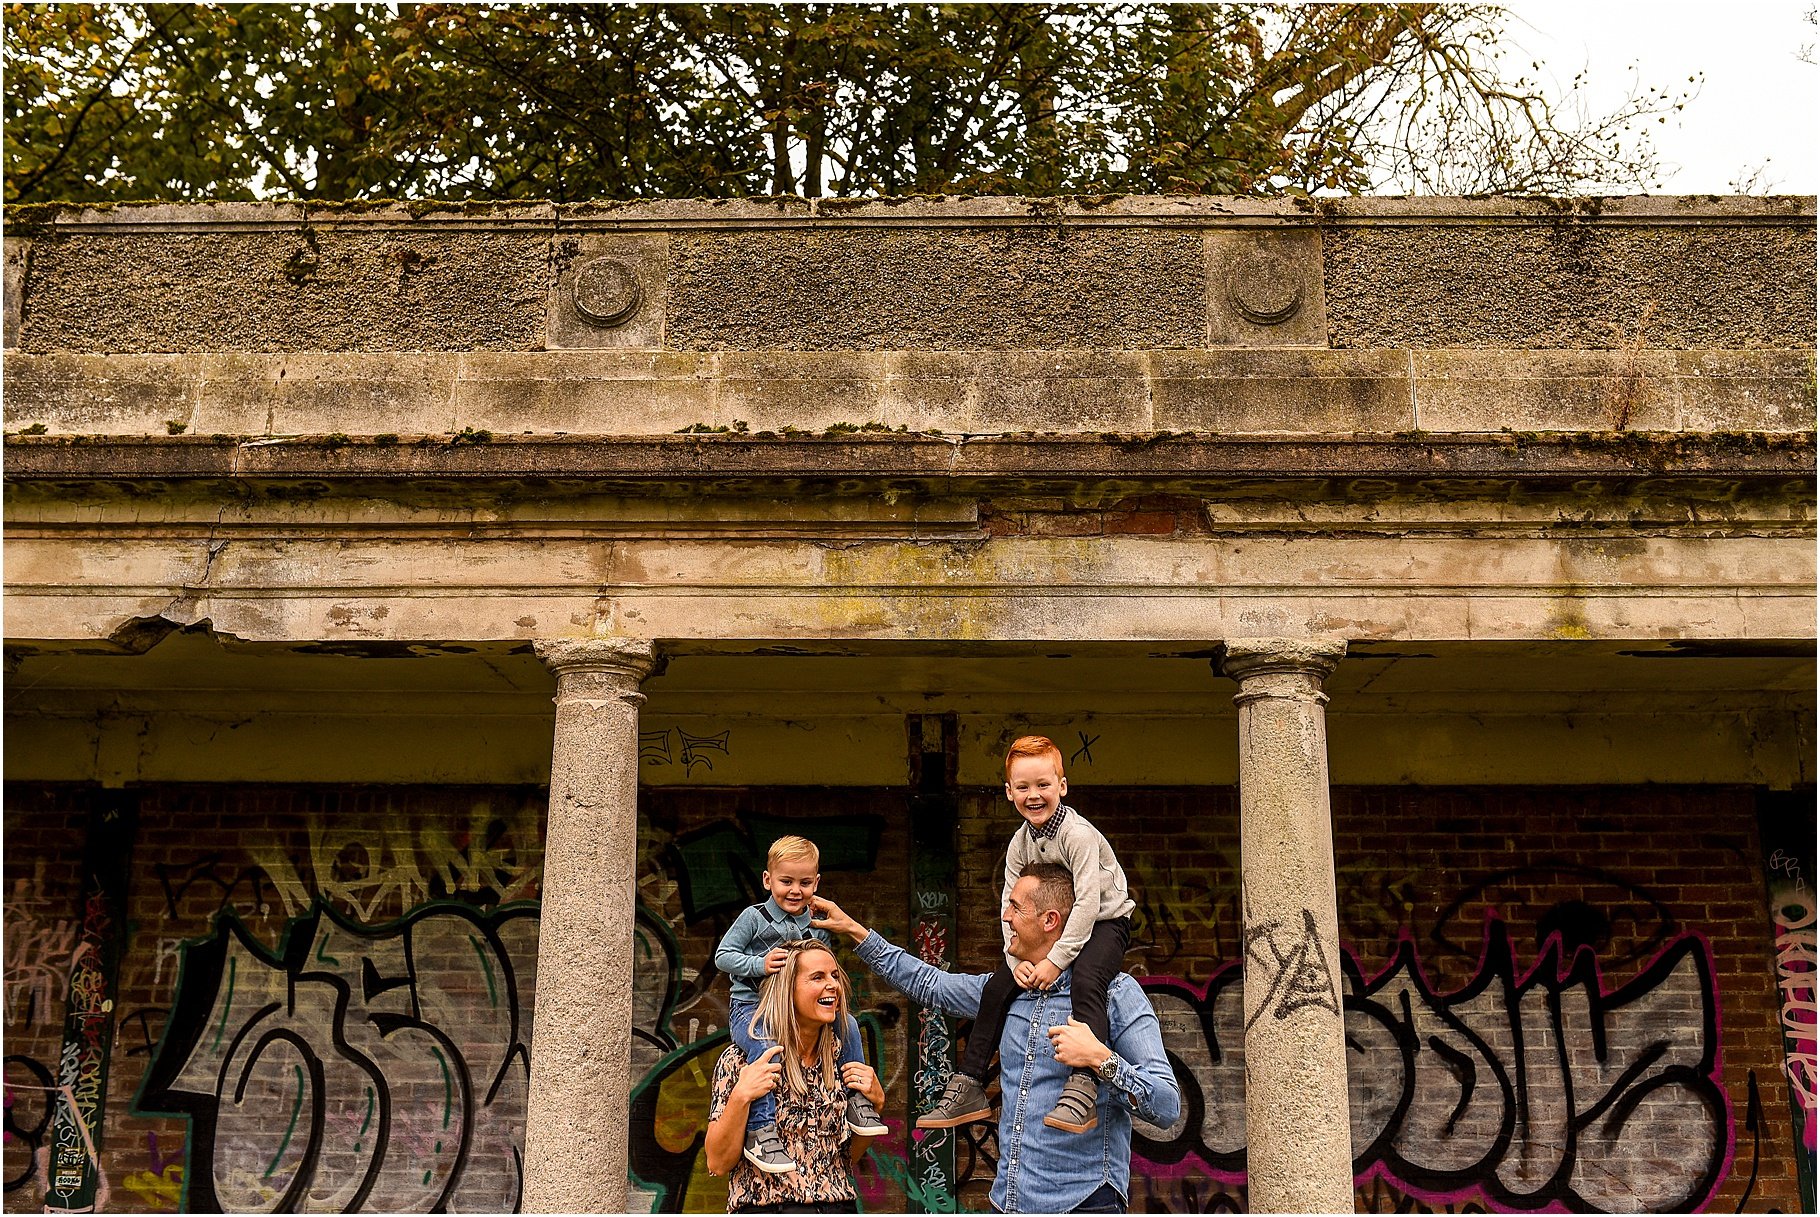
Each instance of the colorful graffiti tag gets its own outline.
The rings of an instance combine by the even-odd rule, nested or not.
[[[1815,1197],[1816,1112],[1817,1046],[1820,1024],[1816,1006],[1816,894],[1812,880],[1815,857],[1812,794],[1778,793],[1761,799],[1759,819],[1773,933],[1776,984],[1780,994],[1780,1019],[1797,1173],[1805,1209],[1813,1209]]]
[[[538,925],[535,905],[517,904],[484,911],[458,901],[429,904],[382,926],[365,926],[321,903],[288,923],[278,951],[267,950],[234,915],[222,916],[212,937],[185,947],[177,995],[136,1104],[138,1112],[186,1115],[191,1121],[186,1207],[199,1211],[288,1211],[306,1207],[350,1211],[510,1211],[519,1203],[519,1137],[528,1089],[531,1005]]]
[[[1591,951],[1563,952],[1558,936],[1548,941],[1530,970],[1520,974],[1504,924],[1489,919],[1477,975],[1456,993],[1436,994],[1423,973],[1414,943],[1405,937],[1388,968],[1367,980],[1343,954],[1355,1166],[1362,1185],[1378,1177],[1425,1201],[1528,1211],[1541,1207],[1686,1211],[1710,1201],[1732,1151],[1731,1118],[1719,1071],[1718,1009],[1709,948],[1695,934],[1677,937],[1629,983],[1607,992]],[[1184,1090],[1184,1114],[1172,1127],[1140,1129],[1140,1172],[1156,1179],[1205,1173],[1236,1184],[1244,1175],[1243,1010],[1239,971],[1229,965],[1201,988],[1157,977],[1145,980]]]

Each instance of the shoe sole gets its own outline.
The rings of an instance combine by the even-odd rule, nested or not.
[[[758,1157],[749,1152],[743,1152],[743,1157],[758,1170],[767,1174],[780,1174],[794,1172],[798,1167],[793,1163],[787,1166],[780,1166],[767,1164]]]
[[[1082,1123],[1071,1123],[1052,1114],[1044,1117],[1043,1121],[1044,1125],[1058,1130],[1076,1134],[1087,1132],[1098,1126],[1097,1115]]]
[[[954,1117],[938,1118],[927,1116],[918,1119],[914,1126],[919,1129],[943,1129],[955,1127],[968,1123],[986,1120],[991,1117],[991,1110],[988,1108]]]
[[[873,1137],[886,1135],[889,1131],[888,1127],[882,1124],[856,1124],[848,1121],[847,1127],[851,1133],[857,1136]]]

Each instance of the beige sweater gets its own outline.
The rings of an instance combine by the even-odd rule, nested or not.
[[[1036,861],[1065,864],[1072,874],[1076,899],[1064,926],[1060,940],[1048,951],[1047,959],[1059,969],[1069,968],[1086,942],[1096,922],[1129,915],[1136,906],[1129,893],[1127,879],[1108,840],[1078,812],[1069,807],[1059,832],[1051,840],[1034,836],[1026,823],[1015,832],[1007,849],[1001,907],[1009,901],[1011,890],[1024,867]],[[1010,930],[1001,923],[1005,947],[1009,946]]]

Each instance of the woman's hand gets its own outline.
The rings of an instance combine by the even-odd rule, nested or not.
[[[876,1072],[870,1065],[862,1062],[850,1062],[840,1067],[842,1080],[846,1087],[863,1095],[872,1103],[875,1109],[882,1109],[885,1102],[884,1090]]]
[[[749,1106],[753,1102],[777,1088],[781,1077],[782,1067],[778,1059],[783,1050],[782,1046],[773,1044],[758,1058],[742,1067],[731,1096]]]

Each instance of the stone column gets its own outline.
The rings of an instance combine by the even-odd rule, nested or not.
[[[1227,640],[1220,670],[1238,682],[1241,859],[1244,930],[1245,1096],[1249,1205],[1252,1212],[1349,1213],[1354,1210],[1344,1028],[1322,682],[1344,655],[1345,642],[1264,638]]]
[[[530,1085],[525,1138],[523,1209],[530,1212],[625,1212],[627,1203],[628,1143],[634,935],[639,706],[645,701],[639,683],[656,668],[653,645],[640,639],[540,641],[535,652],[557,675],[555,732],[546,837]]]

